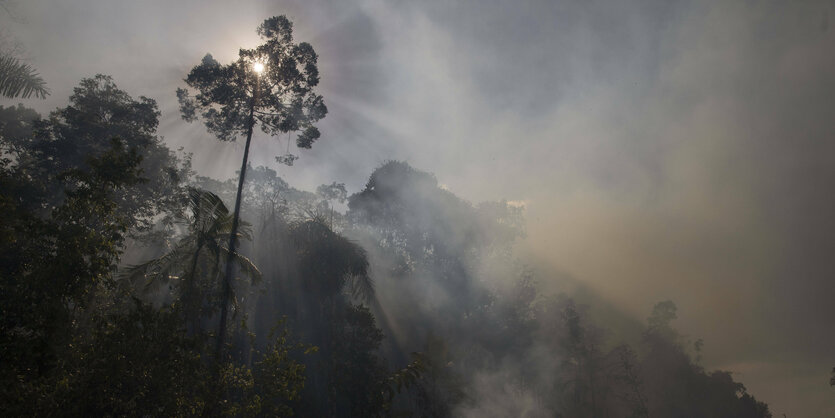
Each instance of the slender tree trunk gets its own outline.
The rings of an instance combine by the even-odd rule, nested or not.
[[[249,122],[247,130],[247,138],[240,173],[229,243],[223,282],[220,319],[217,338],[216,353],[216,361],[214,371],[214,386],[212,395],[214,399],[206,403],[206,407],[201,415],[205,417],[218,416],[218,409],[223,396],[221,383],[221,377],[222,366],[224,362],[223,353],[226,335],[226,325],[228,314],[228,306],[231,293],[231,283],[233,272],[234,256],[236,249],[236,241],[239,224],[239,218],[242,196],[242,190],[244,182],[254,124],[254,111],[258,94],[258,83],[256,80],[256,87],[250,107]]]
[[[223,361],[223,350],[225,342],[229,300],[231,295],[231,284],[233,272],[234,256],[236,252],[237,236],[239,225],[239,219],[242,197],[242,193],[248,161],[248,157],[254,125],[254,111],[258,98],[260,86],[258,78],[256,76],[256,86],[250,108],[247,132],[247,136],[239,179],[230,237],[223,284],[220,318],[217,343],[217,361],[219,366]]]

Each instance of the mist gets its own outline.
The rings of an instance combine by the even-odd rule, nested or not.
[[[568,411],[555,394],[568,354],[554,350],[569,333],[565,313],[575,312],[603,359],[620,359],[622,344],[633,348],[636,366],[647,352],[648,319],[659,302],[672,301],[678,310],[669,335],[705,374],[725,370],[775,416],[811,417],[835,415],[830,379],[835,360],[833,285],[835,142],[835,35],[830,27],[835,2],[592,1],[452,2],[351,1],[141,2],[6,0],[0,13],[2,49],[34,67],[51,91],[46,99],[1,98],[4,109],[21,103],[44,117],[65,106],[80,80],[106,73],[129,96],[155,99],[161,113],[154,134],[180,161],[184,183],[217,194],[231,213],[244,141],[218,142],[202,123],[183,122],[175,92],[208,52],[222,65],[236,60],[239,48],[253,48],[261,42],[254,29],[269,16],[286,15],[293,23],[293,39],[310,43],[318,54],[319,92],[327,105],[328,115],[316,124],[322,135],[310,150],[297,148],[296,133],[269,135],[255,129],[241,218],[250,224],[251,241],[242,240],[242,252],[261,270],[261,284],[235,283],[258,297],[238,307],[262,348],[276,319],[285,316],[291,339],[321,348],[308,363],[307,400],[327,386],[331,375],[311,364],[338,356],[315,308],[320,290],[305,287],[305,248],[319,248],[320,242],[298,241],[299,226],[314,220],[326,227],[322,241],[359,246],[369,266],[350,272],[373,281],[374,297],[329,295],[332,306],[365,306],[381,333],[375,372],[402,370],[419,353],[438,362],[444,351],[452,368],[427,369],[443,396],[418,385],[396,396],[392,408],[408,409],[424,396],[437,416],[551,416]],[[186,232],[182,224],[169,231],[168,244],[127,242],[118,264],[123,268],[158,256]],[[393,183],[390,195],[373,196],[374,172]],[[344,184],[343,199],[325,199],[318,185]],[[177,298],[162,287],[146,299],[160,306]],[[291,167],[277,163],[275,157],[289,152],[300,157]],[[646,366],[644,391],[651,393],[655,369]],[[629,384],[611,383],[611,393],[627,393]],[[625,404],[611,404],[609,411],[627,416]],[[314,416],[332,412],[294,404]],[[384,210],[369,203],[377,200],[393,206]],[[238,350],[250,343],[240,334]],[[206,312],[205,327],[217,318]],[[359,309],[352,320],[368,319]]]

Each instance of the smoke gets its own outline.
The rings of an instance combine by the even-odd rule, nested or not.
[[[462,406],[455,412],[455,416],[466,417],[514,417],[535,418],[551,416],[549,411],[541,406],[536,397],[525,389],[513,383],[513,377],[507,375],[506,370],[493,374],[482,373],[475,376],[471,385],[471,389],[476,395],[479,401],[472,405]]]
[[[626,323],[642,319],[653,302],[672,298],[682,310],[680,329],[707,342],[703,363],[736,371],[751,392],[791,416],[818,414],[830,405],[826,377],[835,360],[835,339],[830,331],[835,289],[831,251],[835,245],[833,147],[835,39],[830,22],[835,3],[824,0],[798,3],[685,1],[575,2],[562,1],[482,2],[407,2],[371,0],[351,2],[180,2],[108,2],[92,0],[63,4],[37,0],[18,3],[14,12],[24,20],[2,19],[54,92],[47,101],[27,103],[44,113],[64,103],[78,79],[105,72],[132,95],[156,98],[163,112],[160,132],[172,146],[192,151],[198,173],[228,179],[239,167],[241,145],[215,142],[199,125],[186,125],[178,116],[173,92],[189,69],[208,51],[223,62],[256,42],[255,27],[266,16],[285,13],[295,22],[297,39],[311,42],[320,55],[321,89],[331,112],[321,125],[323,139],[292,168],[279,168],[279,174],[299,189],[312,190],[322,183],[345,182],[350,192],[360,191],[372,169],[393,158],[432,173],[452,192],[472,202],[504,200],[525,201],[527,237],[515,246],[523,261],[536,269],[543,289],[581,289],[612,306],[601,319]],[[502,381],[512,367],[475,377],[470,384],[488,400],[510,398],[518,413],[536,410],[535,398]],[[444,292],[428,281],[413,283],[409,293],[426,302],[423,313],[462,296]],[[256,137],[252,165],[274,165],[273,157],[283,153],[288,139]],[[394,338],[405,338],[394,312],[386,312]],[[478,403],[462,414],[485,411]],[[379,284],[380,295],[398,292]],[[487,280],[506,284],[500,275]],[[490,269],[471,264],[473,271]]]

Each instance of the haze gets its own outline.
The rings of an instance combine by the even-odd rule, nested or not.
[[[694,339],[705,339],[703,365],[729,371],[777,416],[814,417],[835,415],[830,369],[835,365],[835,262],[835,31],[832,24],[834,1],[469,1],[180,1],[28,0],[6,3],[10,13],[0,13],[4,36],[18,40],[53,92],[46,100],[24,102],[44,114],[64,104],[79,79],[99,73],[110,74],[124,91],[157,99],[162,111],[160,133],[171,147],[193,152],[197,173],[225,180],[240,167],[242,143],[226,144],[212,139],[201,125],[181,122],[174,93],[191,67],[208,52],[223,63],[235,58],[239,47],[253,47],[258,41],[253,29],[266,17],[285,13],[294,23],[296,39],[309,41],[320,55],[321,89],[330,113],[319,125],[323,137],[290,168],[277,166],[273,157],[283,152],[281,143],[256,135],[252,164],[272,166],[295,187],[312,190],[321,183],[345,182],[350,194],[361,190],[372,170],[388,160],[401,160],[430,173],[447,189],[472,202],[504,199],[525,207],[527,237],[516,245],[520,255],[553,290],[590,292],[613,306],[611,321],[643,320],[656,302],[670,299],[679,306],[678,329]],[[20,102],[3,98],[3,106]]]

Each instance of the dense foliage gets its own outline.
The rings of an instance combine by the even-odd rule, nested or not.
[[[264,43],[253,49],[241,49],[237,61],[223,66],[208,53],[199,65],[194,67],[184,81],[198,92],[192,99],[188,90],[180,88],[177,92],[183,119],[190,122],[197,120],[198,110],[208,131],[221,140],[232,141],[242,134],[246,137],[230,230],[221,298],[217,350],[218,360],[221,359],[226,340],[228,311],[233,285],[233,259],[237,252],[239,223],[250,148],[255,125],[260,125],[262,132],[274,135],[301,131],[296,140],[298,148],[310,148],[320,135],[314,124],[328,113],[322,97],[313,90],[319,81],[317,55],[309,43],[293,43],[292,24],[284,15],[267,18],[256,30]],[[278,162],[291,165],[297,157],[291,154],[275,157]]]
[[[524,236],[522,209],[503,201],[473,205],[440,186],[433,176],[399,161],[386,162],[372,172],[364,189],[350,196],[343,183],[324,184],[313,193],[294,189],[269,167],[248,167],[249,183],[193,176],[188,158],[175,155],[156,134],[160,112],[152,98],[134,99],[106,76],[98,75],[81,81],[66,105],[44,118],[23,106],[0,108],[0,408],[7,416],[277,416],[366,417],[382,416],[771,417],[767,406],[753,397],[726,371],[707,371],[697,362],[702,343],[691,344],[672,327],[677,308],[670,300],[657,304],[631,345],[607,337],[606,322],[570,296],[542,292],[536,270],[518,265],[512,245]],[[315,54],[308,44],[292,44],[290,21],[280,17],[269,19],[258,30],[267,42],[261,48],[241,51],[241,60],[224,67],[208,57],[189,76],[188,83],[200,91],[194,103],[181,91],[186,117],[201,109],[212,131],[224,140],[247,129],[241,107],[253,96],[244,63],[264,55],[285,57],[266,74],[277,81],[269,107],[290,99],[282,114],[258,116],[269,133],[303,130],[298,145],[306,148],[319,134],[311,125],[326,112],[320,98],[310,90],[318,81]],[[225,301],[231,301],[230,338],[220,359],[216,357],[214,324]],[[223,296],[223,270],[235,272],[232,297]],[[229,205],[239,194],[241,226],[235,229]]]

